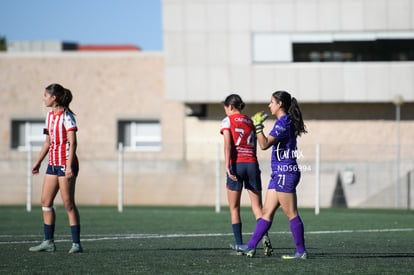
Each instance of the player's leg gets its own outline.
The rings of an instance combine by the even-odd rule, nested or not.
[[[242,163],[238,165],[242,173],[245,184],[245,188],[247,189],[251,203],[252,210],[255,216],[256,220],[262,217],[262,195],[261,172],[258,163]]]
[[[256,219],[257,224],[262,217],[263,213],[262,195],[262,191],[261,172],[258,163],[248,163],[247,166],[247,173],[248,177],[246,180],[246,187],[248,190],[251,202],[252,209]],[[271,256],[273,252],[273,248],[267,231],[262,239],[263,246],[264,250],[264,256]]]
[[[53,205],[54,200],[59,189],[57,176],[56,175],[52,175],[46,174],[44,180],[44,181],[42,189],[41,202],[43,213],[43,219],[45,224],[48,225],[52,225],[54,228],[56,218],[55,213],[55,211]]]
[[[283,211],[287,218],[290,220],[297,216],[298,215],[297,204],[297,198],[296,193],[277,192],[278,198]]]
[[[230,169],[233,174],[237,175],[237,180],[233,181],[227,174],[226,179],[227,195],[231,217],[231,221],[233,234],[235,239],[235,243],[231,243],[230,246],[233,249],[237,250],[239,245],[243,244],[242,233],[242,223],[240,213],[240,203],[243,185],[243,181],[241,177],[239,171],[240,173],[241,168],[239,163],[231,165]]]
[[[302,220],[298,214],[297,205],[297,197],[296,193],[286,193],[278,192],[278,194],[283,211],[289,220],[290,228],[293,240],[296,246],[296,250],[294,254],[288,255],[283,255],[282,258],[285,259],[307,259],[307,254],[305,246],[304,232],[304,228]]]
[[[247,244],[241,247],[240,251],[247,255],[248,257],[252,257],[255,255],[255,251],[258,244],[263,237],[270,228],[272,224],[273,217],[275,212],[279,206],[278,200],[276,192],[272,189],[268,189],[266,195],[266,199],[263,208],[263,214],[262,218],[257,221],[256,227],[251,238]]]
[[[230,212],[231,218],[232,229],[235,240],[235,243],[230,245],[232,249],[237,249],[237,247],[243,243],[242,234],[242,225],[240,213],[240,203],[242,190],[233,190],[227,189],[227,194]]]
[[[56,250],[54,242],[55,219],[56,219],[55,213],[53,205],[54,199],[59,189],[57,175],[46,174],[44,178],[42,189],[41,202],[43,215],[44,227],[44,240],[40,245],[32,247],[28,250],[35,252],[45,251],[52,252]],[[48,168],[48,172],[51,169]]]
[[[80,218],[79,213],[77,207],[75,203],[75,196],[76,176],[69,179],[63,176],[59,176],[59,186],[62,198],[68,217],[72,238],[72,247],[69,251],[69,253],[75,253],[82,252],[82,248],[80,244]]]
[[[262,193],[263,192],[259,191],[248,190],[248,193],[250,198],[252,210],[255,216],[256,220],[258,224],[262,218],[263,213],[262,200]],[[271,256],[273,251],[273,247],[272,247],[270,239],[268,235],[268,232],[266,232],[262,239],[263,246],[264,250],[264,255],[269,256]]]
[[[67,212],[70,226],[71,225],[78,225],[80,220],[79,213],[75,203],[75,188],[76,178],[67,179],[66,177],[59,177],[59,186],[63,203]]]
[[[260,219],[262,216],[262,200],[261,191],[259,191],[247,190],[250,199],[252,211],[254,215],[256,220]]]

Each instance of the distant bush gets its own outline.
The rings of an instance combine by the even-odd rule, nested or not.
[[[0,51],[6,51],[7,49],[7,42],[5,37],[0,37]]]

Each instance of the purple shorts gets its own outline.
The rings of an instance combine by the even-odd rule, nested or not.
[[[282,172],[272,172],[271,177],[269,183],[268,189],[274,189],[278,192],[291,193],[296,193],[296,187],[299,183],[301,175],[299,171],[297,172],[284,173]]]

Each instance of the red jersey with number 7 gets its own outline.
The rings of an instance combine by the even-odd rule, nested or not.
[[[49,155],[49,165],[58,166],[66,166],[66,162],[69,156],[69,147],[70,145],[68,140],[67,135],[69,131],[77,131],[76,122],[73,113],[66,110],[62,110],[56,114],[52,111],[47,114],[46,121],[46,129],[45,133],[49,136],[50,140]],[[78,164],[78,161],[76,155],[74,157],[73,164]]]
[[[247,116],[243,114],[233,114],[228,116],[222,120],[220,132],[222,135],[224,130],[229,130],[231,134],[233,145],[230,159],[231,163],[238,162],[257,162],[256,149],[256,134],[255,127],[251,119]]]

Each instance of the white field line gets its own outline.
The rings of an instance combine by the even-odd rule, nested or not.
[[[83,242],[89,242],[111,240],[145,239],[179,238],[188,238],[211,237],[232,236],[234,233],[201,233],[199,234],[112,234],[82,235],[81,240]],[[398,232],[409,232],[414,231],[414,228],[396,228],[394,229],[374,229],[352,230],[341,230],[319,231],[308,231],[304,234],[334,234],[357,233],[375,233]],[[21,240],[19,241],[0,241],[0,245],[9,244],[13,244],[36,243],[40,240]],[[19,237],[20,238],[38,238],[40,235],[21,235],[17,236],[11,235],[0,235],[0,238],[6,239]],[[268,232],[271,234],[291,234],[287,231],[280,231],[278,232]],[[55,239],[55,242],[65,242],[70,241],[67,239]],[[244,233],[243,235],[251,235],[252,232],[248,233]]]

